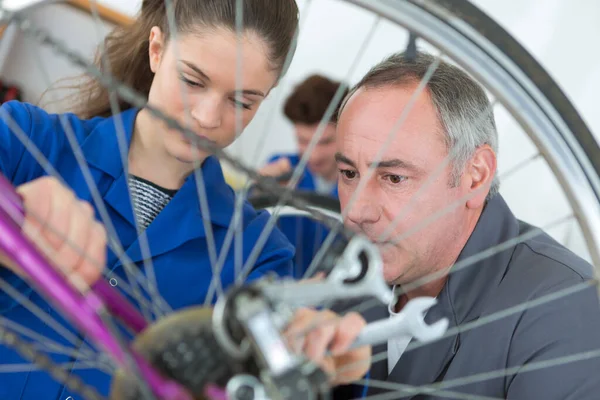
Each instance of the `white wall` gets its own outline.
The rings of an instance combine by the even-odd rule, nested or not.
[[[105,5],[121,12],[127,15],[133,16],[137,13],[141,6],[143,0],[98,0],[99,4]]]
[[[12,25],[0,43],[0,49],[5,50],[6,57],[0,61],[2,68],[0,72],[3,80],[17,83],[22,89],[25,100],[37,104],[42,94],[47,87],[49,82],[55,82],[61,78],[77,76],[84,71],[48,47],[42,46],[36,41],[28,36],[19,32]],[[91,24],[93,20],[90,15],[84,12],[62,4],[44,6],[29,13],[28,17],[35,26],[53,34],[53,38],[60,40],[67,45],[69,49],[74,51],[92,61],[96,47],[104,35],[112,29],[112,25],[104,22]]]
[[[546,67],[577,107],[593,132],[600,135],[600,115],[597,104],[597,94],[600,90],[600,55],[587,40],[600,37],[600,2],[585,0],[478,0],[473,1],[495,19],[514,36]],[[312,4],[306,22],[307,27],[328,27],[324,29],[304,29],[301,34],[298,51],[285,83],[281,89],[282,94],[275,94],[232,150],[250,163],[261,163],[271,152],[292,150],[295,146],[290,124],[279,115],[274,121],[266,144],[259,154],[248,153],[248,148],[262,135],[265,117],[272,109],[280,110],[282,100],[294,84],[312,72],[321,72],[338,79],[347,79],[348,71],[375,19],[372,15],[337,0],[321,0]],[[569,215],[571,210],[559,186],[543,160],[537,160],[502,182],[501,192],[517,215],[530,222],[543,227],[563,216]],[[509,115],[501,108],[497,106],[496,115],[500,136],[499,169],[501,174],[535,154],[537,149]],[[350,79],[353,84],[374,64],[389,54],[405,48],[407,35],[404,30],[385,22],[380,24]],[[576,224],[565,224],[549,230],[554,236],[580,254],[587,256],[582,238]]]
[[[511,33],[544,65],[573,101],[593,131],[600,134],[600,118],[596,98],[600,88],[600,54],[593,45],[588,45],[600,36],[600,2],[592,0],[476,0],[475,3],[492,16]],[[307,0],[298,0],[305,22],[296,56],[288,74],[280,86],[264,104],[257,116],[237,143],[231,146],[230,151],[252,165],[260,165],[272,152],[293,150],[295,146],[291,127],[281,114],[281,104],[293,85],[310,73],[319,72],[338,79],[346,79],[349,68],[374,20],[374,16],[339,0],[313,0],[309,12],[305,12]],[[559,217],[570,213],[567,203],[544,162],[539,161],[502,182],[502,192],[519,217],[542,226]],[[17,38],[1,71],[3,79],[16,81],[23,86],[27,100],[35,101],[46,86],[46,81],[41,77],[34,53],[40,51],[52,80],[78,72],[69,63],[17,34]],[[89,16],[64,6],[52,5],[32,14],[35,24],[52,31],[54,35],[67,41],[69,46],[91,57],[94,46],[98,40]],[[499,108],[496,115],[500,133],[499,169],[501,174],[533,154],[536,149],[506,113]],[[404,49],[408,37],[405,31],[386,22],[381,22],[350,79],[352,84],[374,64],[389,54]],[[561,241],[568,238],[573,249],[583,254],[583,243],[577,233],[571,234],[571,226],[551,231]],[[103,2],[133,16],[141,4],[141,0],[103,0]],[[268,137],[260,151],[254,151],[265,132]],[[101,30],[106,31],[110,26],[104,23]]]

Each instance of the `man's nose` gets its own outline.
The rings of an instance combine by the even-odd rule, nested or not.
[[[357,191],[350,195],[348,200],[348,204],[345,204],[343,212],[345,212],[349,221],[359,226],[364,224],[375,223],[380,219],[381,213],[381,208],[379,204],[377,194],[369,189],[368,185],[362,188],[357,187]]]

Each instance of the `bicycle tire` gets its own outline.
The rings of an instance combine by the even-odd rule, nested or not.
[[[581,146],[597,175],[600,175],[600,147],[595,137],[576,109],[571,101],[548,72],[512,35],[486,14],[467,0],[437,0],[438,4],[451,12],[457,17],[466,22],[482,36],[491,42],[503,53],[512,59],[545,96],[562,117]],[[410,0],[416,3],[422,3],[418,0]],[[596,193],[599,200],[600,193]]]
[[[546,70],[512,35],[476,6],[467,0],[345,0],[345,2],[360,7],[407,29],[437,47],[444,49],[449,56],[470,73],[499,99],[528,135],[543,155],[566,195],[581,229],[597,274],[600,267],[600,167],[600,148],[598,142],[568,97]],[[478,68],[468,68],[476,63]],[[469,64],[466,59],[477,61]]]
[[[515,80],[521,88],[542,111],[549,107],[549,111],[553,111],[552,115],[547,114],[548,120],[553,122],[556,128],[562,135],[565,144],[574,155],[592,188],[596,201],[600,200],[600,186],[597,181],[600,170],[600,148],[586,125],[566,95],[540,64],[503,28],[475,6],[465,0],[446,0],[436,1],[408,0],[404,2],[393,0],[347,0],[347,2],[356,4],[363,3],[365,9],[376,9],[378,5],[393,5],[397,9],[399,4],[408,3],[420,8],[442,24],[459,32],[464,28],[464,23],[481,38],[491,43],[493,49],[509,59],[519,72],[523,74],[528,82],[523,82],[515,76]],[[325,201],[321,196],[295,192],[285,204],[292,206],[299,200],[304,200],[307,205],[339,212],[339,203],[334,207],[330,199]],[[273,206],[280,203],[276,196],[272,196],[268,203],[263,203],[261,208],[265,208],[265,204]],[[481,51],[493,59],[493,54],[480,46]],[[541,98],[536,98],[535,90],[541,92]],[[505,72],[512,75],[513,71],[505,67]],[[568,128],[564,131],[560,126],[562,122]],[[257,198],[252,203],[261,206]],[[502,62],[497,61],[496,66],[502,67]],[[475,40],[463,37],[475,44]],[[543,102],[548,102],[549,106],[544,105]],[[583,155],[578,154],[583,150]],[[533,90],[528,84],[532,84]]]
[[[556,112],[548,116],[548,121],[554,121],[557,131],[563,131],[560,124],[564,124],[567,128],[563,135],[564,143],[573,154],[589,183],[596,200],[600,202],[600,185],[597,178],[600,173],[600,147],[589,129],[567,96],[542,66],[503,28],[478,8],[466,0],[439,0],[435,1],[417,0],[406,0],[402,2],[395,0],[346,0],[346,3],[363,4],[363,8],[382,12],[386,8],[399,10],[398,4],[409,3],[423,11],[443,24],[458,31],[470,28],[482,39],[490,43],[494,49],[507,57],[526,78],[528,82],[515,81],[526,92],[531,94],[532,100],[537,102],[540,110],[549,107]],[[310,206],[339,212],[339,202],[336,209],[330,199],[325,200],[324,196],[303,194],[299,197],[293,196],[285,204],[293,206],[297,199],[303,198]],[[265,208],[279,204],[279,199],[275,196],[267,196],[251,201],[256,208]],[[481,47],[481,51],[493,58],[493,53]],[[505,73],[512,74],[511,68],[505,67]],[[475,45],[476,40],[464,37]],[[541,97],[533,92],[541,92]],[[501,68],[503,63],[497,63]],[[558,114],[560,120],[556,119]]]
[[[600,145],[570,99],[542,65],[506,30],[479,8],[467,0],[375,0],[344,0],[346,2],[371,11],[393,22],[399,22],[388,15],[392,11],[400,12],[400,5],[408,3],[433,17],[440,23],[454,30],[496,62],[496,65],[512,76],[522,89],[537,105],[539,109],[549,111],[546,115],[563,138],[562,145],[566,146],[573,155],[589,184],[596,203],[600,202]],[[600,220],[594,216],[600,217],[600,213],[589,214],[575,211],[575,215],[579,217],[582,230],[589,236],[595,236],[596,241],[587,240],[588,247],[595,247],[590,253],[595,264],[600,266],[600,230]],[[306,201],[306,206],[338,212],[327,200],[298,193],[293,195]],[[272,207],[278,204],[275,195],[270,194],[252,201],[260,208]],[[504,65],[494,50],[507,58],[514,65]],[[293,208],[294,198],[281,204]],[[556,175],[558,167],[549,162]],[[575,197],[566,192],[572,203]],[[515,74],[523,74],[521,79],[516,79]],[[461,34],[470,31],[471,37]],[[539,140],[532,138],[539,148]],[[589,223],[594,226],[587,226],[581,222]],[[483,45],[492,46],[486,50]],[[588,212],[594,208],[587,207]],[[513,110],[512,115],[519,113]],[[563,188],[566,181],[562,180]]]

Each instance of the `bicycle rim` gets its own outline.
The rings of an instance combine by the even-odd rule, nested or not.
[[[511,113],[538,148],[562,186],[584,235],[593,263],[600,267],[600,167],[600,149],[589,130],[567,98],[539,64],[505,31],[469,2],[461,0],[426,1],[364,0],[344,0],[403,27],[435,46],[465,69],[487,88]],[[283,209],[282,215],[313,215],[315,210],[321,214],[339,217],[338,212],[314,203],[310,198],[303,202],[292,197],[286,201],[292,208]],[[281,213],[278,201],[260,207],[269,207],[272,212]],[[295,205],[305,210],[299,213],[292,210]]]

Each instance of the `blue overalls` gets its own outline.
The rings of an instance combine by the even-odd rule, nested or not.
[[[209,157],[202,166],[209,210],[204,212],[199,201],[195,178],[192,174],[173,198],[146,230],[159,292],[173,310],[204,303],[213,276],[202,215],[210,216],[210,225],[219,255],[235,208],[235,196],[233,190],[225,183],[220,165],[216,157]],[[12,119],[80,198],[95,205],[97,219],[99,214],[81,169],[78,165],[58,115],[52,115],[34,106],[13,101],[3,104],[0,110],[0,171],[16,186],[47,174],[9,129],[6,122]],[[134,216],[119,150],[117,117],[82,120],[71,114],[62,114],[69,122],[117,233],[118,239],[130,260],[142,271],[144,258],[138,242]],[[81,395],[70,392],[42,370],[0,374],[0,400],[81,400]],[[274,229],[247,279],[255,279],[267,273],[291,275],[294,248],[279,230]],[[0,289],[0,315],[71,349],[80,347],[81,335],[76,336],[77,345],[72,344]],[[247,202],[243,208],[243,262],[247,259],[269,218],[266,212],[256,212]],[[0,267],[0,278],[44,311],[74,332],[73,328],[43,299],[20,279],[6,269]],[[86,367],[86,360],[80,356],[72,372],[106,396],[110,386],[110,376],[98,369]],[[222,285],[226,287],[233,283],[236,269],[233,242],[227,251],[221,274]],[[107,252],[107,265],[112,285],[125,281],[124,267],[110,248]],[[129,109],[120,114],[128,145],[132,135],[137,109]],[[0,365],[29,363],[9,348],[0,346]],[[74,362],[72,355],[52,354],[53,361],[60,363]]]
[[[301,279],[325,240],[329,232],[328,228],[323,224],[303,216],[281,216],[278,222],[278,226],[288,239],[296,248],[296,255],[294,259],[294,276]],[[305,168],[301,177],[296,186],[296,190],[303,190],[312,192],[316,192],[316,187],[315,178],[308,168]],[[300,162],[300,156],[296,154],[277,154],[269,159],[267,163],[271,163],[285,156],[290,162],[293,171]],[[335,185],[331,192],[326,194],[336,199],[338,198],[337,184]]]

